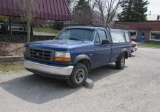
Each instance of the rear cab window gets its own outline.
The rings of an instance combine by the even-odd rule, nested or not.
[[[112,44],[113,43],[129,43],[130,41],[130,37],[129,32],[122,30],[118,30],[112,29],[110,33],[111,33]]]

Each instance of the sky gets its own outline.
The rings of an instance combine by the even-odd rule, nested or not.
[[[160,0],[147,0],[151,3],[148,5],[148,10],[147,15],[148,13],[149,15],[151,10],[151,14],[158,14],[160,15]]]

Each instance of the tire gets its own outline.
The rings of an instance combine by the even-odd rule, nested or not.
[[[74,88],[79,87],[85,84],[86,79],[88,75],[88,73],[87,69],[85,65],[80,63],[77,63],[74,68],[70,77],[67,81],[67,82],[69,86]]]
[[[123,69],[125,65],[125,54],[123,54],[119,57],[121,58],[117,61],[116,62],[116,68],[119,69]]]

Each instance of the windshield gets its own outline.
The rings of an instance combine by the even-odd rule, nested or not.
[[[64,39],[69,40],[73,40],[88,41],[93,41],[95,33],[95,30],[94,29],[90,29],[76,28],[66,28],[54,39],[59,39],[63,40]]]

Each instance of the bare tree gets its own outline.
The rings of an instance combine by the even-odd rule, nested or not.
[[[75,23],[82,24],[91,24],[92,20],[91,6],[90,8],[89,3],[89,2],[84,0],[81,0],[77,1],[75,8],[74,6],[72,17],[73,15],[73,20]]]
[[[107,8],[106,20],[109,24],[110,21],[111,23],[112,21],[116,15],[118,8],[119,10],[120,4],[122,0],[107,0],[106,10]]]
[[[71,14],[73,14],[73,10],[77,4],[77,0],[66,0],[66,1],[68,5],[69,11],[70,9]]]
[[[118,8],[119,10],[120,4],[120,2],[123,0],[95,0],[96,5],[99,11],[101,16],[102,22],[106,21],[108,23],[112,22],[116,15]]]
[[[18,5],[19,11],[17,13],[21,16],[22,20],[26,21],[27,23],[27,42],[30,42],[31,26],[31,22],[32,24],[33,18],[35,18],[37,15],[37,11],[39,10],[38,7],[39,9],[38,4],[36,1],[37,0],[15,0],[15,1]]]
[[[85,25],[91,24],[92,16],[91,11],[85,8],[84,8],[80,10],[81,11],[77,10],[75,15],[74,13],[74,21],[79,24],[87,24]]]
[[[100,20],[102,20],[101,15],[99,12],[100,11],[94,10],[93,9],[92,16],[93,14],[92,19],[92,24],[95,25],[93,24],[98,25],[102,25],[102,21]]]
[[[104,22],[105,9],[106,7],[105,8],[106,1],[104,0],[95,0],[96,5],[98,9],[100,12],[101,17],[101,21]]]
[[[88,3],[90,7],[92,16],[92,21],[94,19],[95,15],[94,16],[95,13],[94,8],[95,10],[96,2],[93,2],[93,0],[88,0]]]

